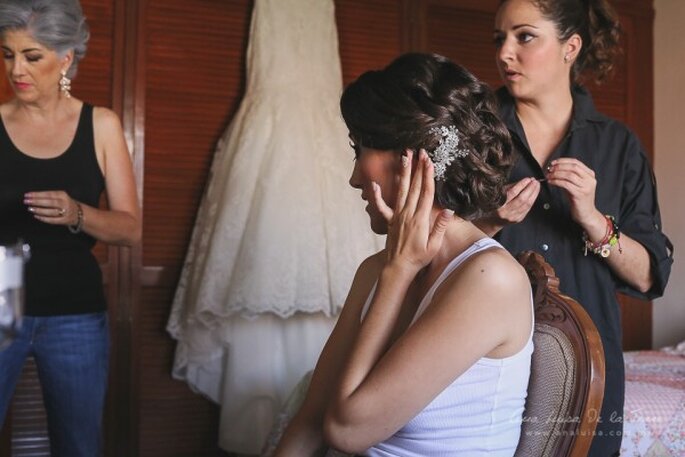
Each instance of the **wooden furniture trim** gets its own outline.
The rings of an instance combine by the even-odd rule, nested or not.
[[[559,281],[553,269],[540,254],[527,250],[516,257],[526,270],[533,286],[535,315],[536,323],[546,323],[561,330],[571,341],[576,359],[581,362],[577,367],[575,389],[571,402],[572,407],[568,417],[580,418],[580,422],[564,421],[563,426],[564,433],[559,446],[559,456],[583,457],[587,455],[598,420],[604,393],[605,365],[603,348],[598,331],[584,308],[577,301],[559,292]]]

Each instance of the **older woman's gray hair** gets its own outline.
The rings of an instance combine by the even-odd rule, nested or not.
[[[67,73],[67,77],[73,78],[76,74],[79,61],[85,56],[88,41],[90,36],[89,29],[78,0],[0,0],[0,35],[9,30],[27,30],[35,40],[44,46],[55,51],[61,56],[65,55],[68,51],[73,50],[74,54],[73,62]]]

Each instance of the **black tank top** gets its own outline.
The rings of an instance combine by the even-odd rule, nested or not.
[[[75,136],[70,146],[59,156],[48,159],[37,159],[24,154],[12,142],[0,117],[0,244],[9,244],[22,240],[31,246],[31,257],[25,268],[25,314],[31,316],[46,316],[98,312],[106,309],[100,268],[91,250],[97,240],[84,233],[72,234],[65,225],[53,225],[41,222],[34,218],[23,201],[24,193],[31,191],[64,190],[74,199],[87,205],[97,207],[104,187],[104,178],[98,164],[95,151],[93,127],[93,106],[84,103],[81,112]]]

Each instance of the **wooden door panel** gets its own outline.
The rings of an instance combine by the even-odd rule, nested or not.
[[[493,32],[496,7],[492,2],[473,3],[465,2],[448,2],[436,0],[424,2],[425,30],[421,35],[424,49],[444,55],[454,61],[465,67],[480,79],[486,82],[493,88],[498,88],[501,84],[495,62],[495,49],[493,43]]]
[[[403,51],[403,26],[405,19],[403,12],[403,3],[399,0],[375,0],[371,2],[363,0],[336,0],[335,6],[339,40],[339,49],[342,67],[344,85],[355,79],[362,73],[368,70],[382,68]]]
[[[170,378],[176,343],[165,330],[178,277],[185,255],[217,142],[239,105],[244,88],[245,56],[252,4],[249,0],[225,2],[202,0],[191,2],[183,0],[149,0],[144,11],[146,40],[138,50],[146,55],[144,81],[138,81],[145,93],[144,184],[144,225],[141,278],[142,292],[136,313],[139,347],[134,356],[140,371],[136,372],[139,420],[137,453],[142,456],[217,456],[218,406],[190,390],[187,384]]]

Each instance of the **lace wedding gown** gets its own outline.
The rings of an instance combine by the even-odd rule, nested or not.
[[[359,193],[346,184],[352,169],[352,154],[338,106],[342,86],[333,0],[255,0],[247,59],[247,89],[240,108],[217,146],[207,188],[202,201],[176,293],[167,329],[178,342],[172,375],[222,405],[219,445],[227,451],[258,454],[284,399],[302,375],[314,365],[345,298],[358,263],[383,245],[371,232]]]

